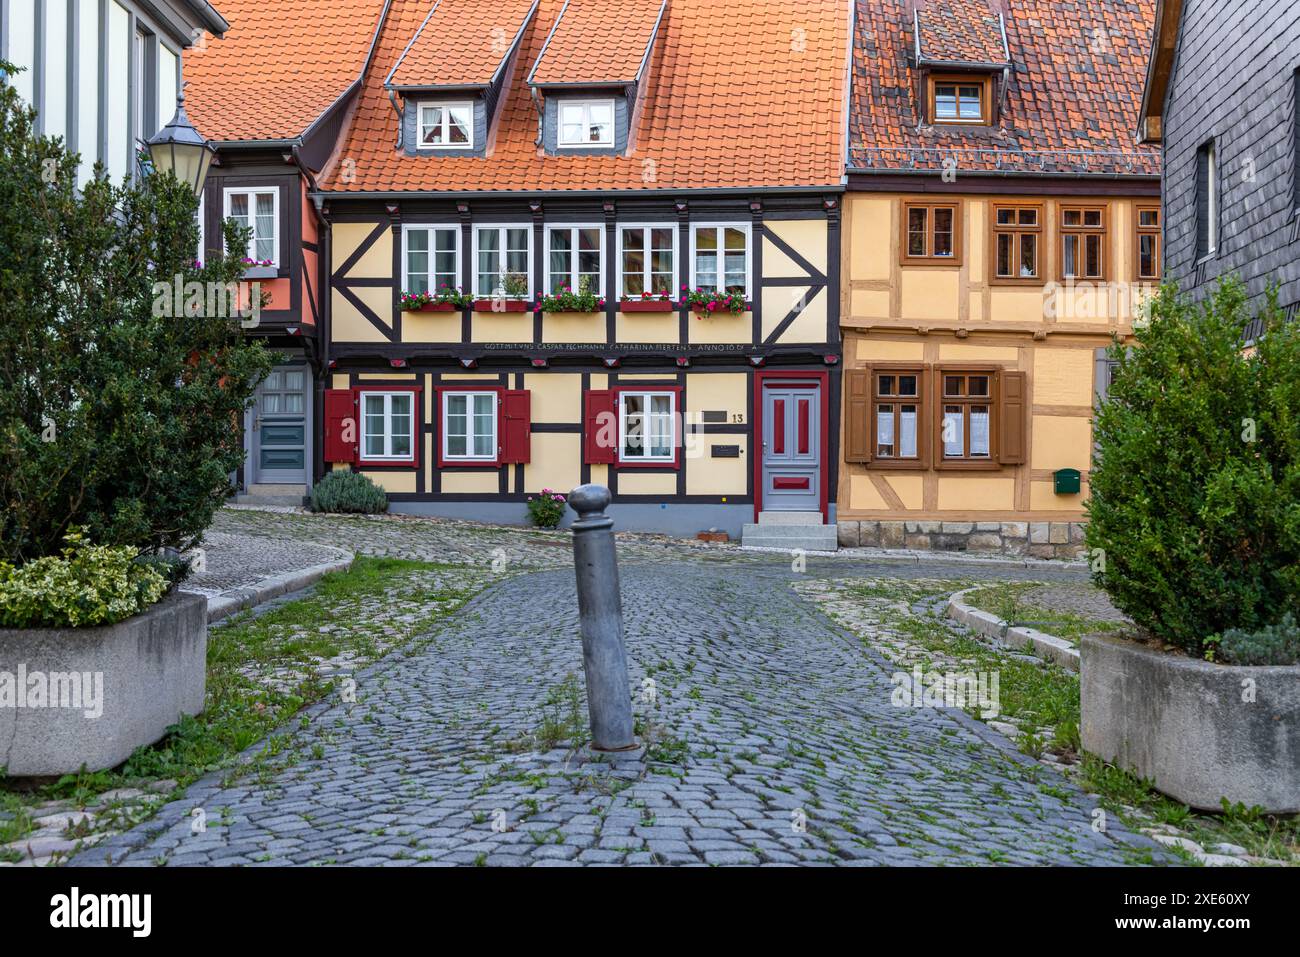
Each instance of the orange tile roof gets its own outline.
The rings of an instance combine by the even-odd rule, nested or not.
[[[543,156],[535,145],[539,119],[526,80],[563,5],[563,0],[540,0],[538,12],[526,30],[511,81],[504,91],[489,156],[407,155],[395,149],[397,119],[382,82],[427,13],[430,0],[393,0],[366,82],[338,156],[352,161],[325,175],[321,187],[336,192],[626,190],[832,186],[842,182],[849,9],[844,0],[804,0],[796,8],[783,0],[671,0],[643,82],[644,95],[628,155]],[[499,0],[458,0],[464,17],[489,29],[498,19]],[[605,30],[621,28],[616,13]]]
[[[283,140],[297,138],[360,77],[384,6],[384,0],[220,0],[221,11],[232,26],[221,40],[210,36],[185,52],[186,110],[196,128],[211,141]]]
[[[932,0],[924,7],[917,6],[916,22],[919,27],[919,48],[921,60],[979,63],[1005,63],[1007,59],[998,12],[990,7],[990,0]]]
[[[850,121],[849,168],[904,172],[932,172],[954,162],[956,176],[971,172],[1159,175],[1159,148],[1136,145],[1135,132],[1156,0],[1002,0],[1012,69],[998,125],[990,128],[922,124],[915,95],[918,81],[910,61],[914,51],[912,6],[909,0],[857,0],[857,13]]]
[[[666,0],[568,0],[529,79],[532,84],[539,86],[566,84],[629,84],[635,81],[665,7]]]
[[[464,0],[435,0],[424,20],[388,77],[388,84],[394,87],[459,87],[487,85],[509,53],[538,0],[498,0],[494,5],[492,22],[485,24],[475,16],[480,10],[478,3]]]

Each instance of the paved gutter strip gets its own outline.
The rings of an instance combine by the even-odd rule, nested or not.
[[[952,594],[948,600],[946,612],[948,617],[958,621],[980,634],[997,640],[1004,644],[1017,649],[1027,648],[1039,656],[1075,672],[1080,671],[1080,655],[1078,649],[1066,640],[1031,628],[1020,626],[1011,627],[998,616],[971,606],[963,600],[966,595],[985,586],[978,586]]]
[[[208,598],[208,623],[212,624],[246,609],[250,609],[280,596],[301,590],[315,583],[329,573],[349,570],[356,556],[349,555],[345,558],[270,577],[259,582],[255,585],[231,590]]]

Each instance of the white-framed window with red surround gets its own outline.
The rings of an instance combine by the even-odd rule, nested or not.
[[[492,467],[508,464],[522,464],[530,461],[531,430],[531,393],[527,390],[512,390],[501,386],[466,382],[462,385],[437,387],[437,445],[439,466]]]
[[[646,384],[622,386],[606,390],[591,390],[584,394],[584,460],[590,464],[610,464],[622,468],[680,468],[683,437],[680,412],[682,387]]]
[[[417,426],[419,419],[418,390],[391,388],[358,388],[357,395],[359,452],[357,457],[360,464],[389,465],[413,465],[418,461]]]

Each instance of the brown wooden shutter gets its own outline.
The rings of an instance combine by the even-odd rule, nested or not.
[[[324,397],[324,435],[325,461],[332,463],[355,463],[357,459],[359,436],[358,417],[356,411],[356,395],[352,389],[326,389]]]
[[[1027,373],[1002,371],[997,377],[998,382],[999,460],[1001,464],[1009,465],[1025,464],[1026,458],[1028,420]]]
[[[844,435],[845,461],[852,463],[869,463],[871,459],[872,431],[870,417],[872,386],[872,374],[869,368],[846,370],[844,374],[845,404],[845,430]]]
[[[499,462],[504,463],[530,463],[531,426],[530,395],[529,390],[505,390],[502,395],[500,414],[501,447]]]

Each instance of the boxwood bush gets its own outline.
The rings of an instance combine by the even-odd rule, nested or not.
[[[1112,347],[1109,354],[1115,365],[1107,399],[1096,416],[1087,537],[1096,582],[1142,630],[1197,657],[1212,656],[1224,631],[1259,632],[1300,608],[1300,325],[1286,320],[1271,292],[1260,317],[1263,333],[1247,348],[1243,336],[1251,317],[1241,283],[1225,279],[1205,302],[1194,304],[1167,287],[1150,304],[1150,320],[1137,328],[1135,348]]]
[[[349,471],[332,471],[323,477],[312,489],[309,505],[312,512],[376,514],[386,512],[388,507],[387,495],[366,476]]]

